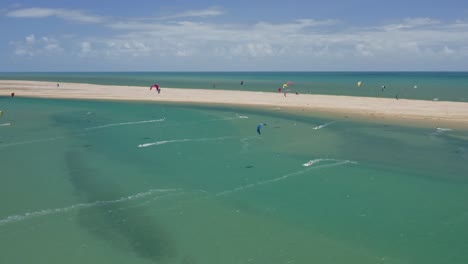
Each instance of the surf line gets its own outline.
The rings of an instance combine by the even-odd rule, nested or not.
[[[30,218],[43,216],[52,214],[65,213],[69,211],[77,209],[108,205],[133,200],[140,199],[153,194],[158,193],[174,192],[181,191],[181,189],[150,189],[150,190],[132,195],[120,198],[115,200],[111,200],[97,201],[89,203],[83,203],[75,204],[67,207],[39,210],[41,211],[30,212],[20,215],[11,215],[3,219],[0,219],[0,226],[17,222],[26,220]]]
[[[273,179],[261,181],[254,183],[238,187],[233,189],[220,192],[214,195],[217,197],[222,196],[223,196],[242,191],[255,187],[280,181],[285,180],[291,177],[301,175],[311,170],[316,169],[338,166],[346,164],[356,164],[356,162],[348,160],[344,160],[322,159],[318,159],[316,160],[317,162],[324,161],[335,161],[334,163],[328,164],[317,165],[309,168],[294,172],[278,177]]]
[[[154,142],[139,144],[138,147],[141,148],[147,147],[154,146],[171,143],[186,142],[193,142],[212,141],[221,140],[235,138],[230,136],[225,136],[225,137],[205,138],[201,138],[185,139],[181,139],[167,140]]]
[[[165,121],[165,117],[161,119],[148,120],[140,121],[128,122],[114,123],[98,126],[85,128],[85,130],[89,130],[105,128],[109,127],[118,126],[131,125],[149,123],[160,122]]]

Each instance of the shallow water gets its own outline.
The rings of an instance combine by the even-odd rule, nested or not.
[[[10,98],[0,98],[0,105],[4,113],[0,123],[12,122],[10,126],[0,127],[0,263],[327,263],[467,263],[468,224],[468,138],[465,131],[418,128],[302,116],[273,109],[251,109],[163,104]],[[261,136],[256,133],[257,123],[266,123]]]

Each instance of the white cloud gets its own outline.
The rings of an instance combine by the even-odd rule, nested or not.
[[[64,50],[59,43],[55,39],[46,37],[39,38],[37,39],[34,34],[32,34],[25,37],[24,41],[12,42],[11,43],[14,47],[14,54],[24,56],[24,55],[28,56],[32,56],[48,54],[48,55],[59,54],[63,53]]]
[[[32,34],[30,35],[25,38],[27,43],[32,44],[35,42],[35,38],[34,34]]]
[[[112,39],[98,41],[95,43],[98,48],[104,49],[104,55],[108,57],[116,57],[116,58],[124,56],[129,56],[129,55],[133,57],[144,56],[149,54],[151,50],[147,45],[147,44],[142,41],[135,40],[123,38],[114,38]]]
[[[424,18],[418,17],[420,18],[407,18],[397,24],[392,24],[386,25],[382,28],[389,31],[394,30],[410,29],[419,27],[432,26],[442,23],[438,20],[433,19],[429,18]]]
[[[179,18],[200,17],[204,17],[219,16],[225,13],[222,9],[215,7],[199,10],[191,10],[171,15],[170,15],[159,17],[159,19],[171,19]]]
[[[80,55],[85,56],[91,53],[92,52],[91,43],[88,41],[83,41],[81,44],[81,46]]]
[[[254,67],[275,67],[279,69],[292,65],[304,70],[313,69],[314,65],[330,65],[342,69],[361,69],[359,65],[376,65],[384,67],[388,65],[402,65],[417,69],[428,61],[432,65],[449,65],[456,60],[468,59],[468,22],[459,20],[450,23],[428,18],[408,18],[392,23],[371,27],[353,27],[342,21],[330,19],[319,20],[313,19],[293,19],[280,23],[262,21],[251,24],[232,24],[213,22],[187,21],[187,17],[215,16],[223,11],[215,9],[208,9],[203,12],[188,11],[172,16],[183,20],[175,19],[170,21],[121,19],[105,21],[106,37],[75,34],[71,37],[60,39],[64,42],[75,42],[68,46],[76,49],[69,54],[92,57],[99,60],[114,59],[125,60],[125,64],[133,63],[140,65],[141,61],[148,60],[147,65],[168,64],[176,60],[188,62],[182,66],[197,68],[206,61],[230,62],[222,65],[228,69],[247,61]],[[49,38],[40,38],[30,34],[24,41],[15,45],[16,49],[15,53],[19,55],[32,55],[63,51],[57,40]],[[51,15],[43,10],[41,15]]]
[[[468,45],[468,28],[462,27],[460,22],[449,24],[444,24],[437,20],[426,18],[403,19],[400,27],[387,25],[377,28],[347,28],[343,25],[339,25],[336,20],[324,20],[302,19],[280,24],[274,24],[266,22],[259,22],[250,26],[207,23],[184,21],[168,23],[121,22],[108,25],[113,29],[121,31],[117,36],[120,40],[130,39],[144,43],[148,50],[159,51],[165,50],[170,51],[175,42],[184,46],[186,50],[191,49],[191,53],[183,52],[185,56],[201,54],[209,56],[222,56],[229,58],[236,56],[245,56],[256,57],[265,56],[278,57],[279,55],[292,56],[324,57],[328,53],[331,57],[335,52],[342,56],[385,57],[416,55],[425,50],[432,50],[437,53],[449,54],[443,51],[443,47],[449,45],[453,47]],[[451,48],[452,53],[457,53],[457,48]]]
[[[443,55],[444,54],[451,55],[455,53],[455,51],[451,49],[446,46],[444,46],[442,50]]]
[[[104,21],[104,18],[99,16],[90,15],[78,10],[62,9],[40,8],[27,8],[23,9],[19,9],[12,11],[8,12],[6,15],[10,17],[21,18],[44,18],[54,16],[66,20],[79,22],[84,23],[99,23]]]

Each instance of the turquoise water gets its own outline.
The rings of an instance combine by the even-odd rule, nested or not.
[[[468,137],[465,131],[437,131],[431,128],[415,128],[294,114],[272,109],[249,109],[165,104],[7,98],[0,98],[0,105],[5,114],[0,119],[0,130],[0,263],[319,263],[442,263],[468,263]],[[259,136],[255,130],[259,122],[267,123]]]
[[[393,98],[398,94],[398,98],[429,100],[439,100],[468,102],[468,72],[82,72],[74,73],[65,72],[61,73],[0,73],[0,79],[31,80],[43,81],[105,84],[139,86],[151,86],[154,82],[163,87],[191,88],[260,91],[270,91],[274,92],[286,82],[293,81],[292,91],[300,93],[361,96]],[[362,88],[357,87],[358,80],[363,82]],[[382,85],[386,88],[382,90]]]

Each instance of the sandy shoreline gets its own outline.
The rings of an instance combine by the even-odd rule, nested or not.
[[[0,96],[9,96],[13,92],[20,97],[80,99],[142,101],[213,104],[276,108],[289,109],[293,111],[316,112],[322,114],[330,114],[336,116],[357,117],[367,119],[383,119],[411,124],[416,123],[434,127],[449,126],[453,128],[468,128],[468,103],[457,102],[433,101],[361,97],[301,94],[297,95],[292,93],[285,97],[281,94],[276,92],[262,92],[219,90],[189,89],[167,88],[162,87],[160,95],[154,89],[150,92],[149,87],[102,85],[74,83],[60,83],[60,87],[54,82],[0,80]]]

